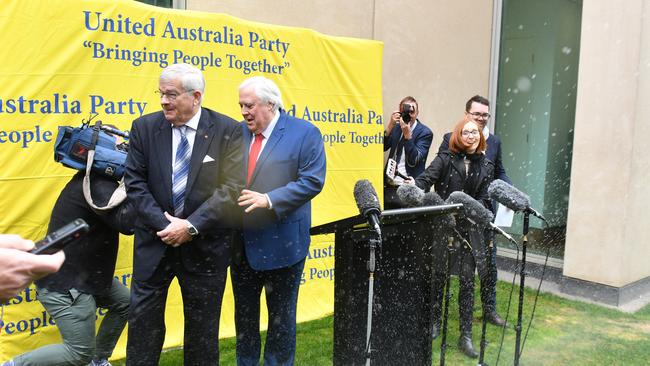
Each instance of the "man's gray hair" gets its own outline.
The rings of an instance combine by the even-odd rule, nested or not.
[[[179,79],[185,92],[199,91],[204,95],[205,85],[205,80],[203,74],[195,67],[185,63],[177,63],[164,68],[158,80],[162,82],[167,82]]]
[[[262,76],[254,76],[243,81],[239,86],[239,90],[250,87],[252,87],[256,96],[263,102],[272,104],[274,113],[279,110],[277,109],[283,108],[282,96],[279,88],[273,81]]]

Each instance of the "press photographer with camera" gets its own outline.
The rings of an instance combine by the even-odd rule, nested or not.
[[[125,201],[113,208],[105,207],[118,188],[120,176],[107,177],[94,171],[88,173],[92,207],[84,195],[84,180],[86,172],[81,170],[74,175],[62,190],[53,208],[48,227],[48,234],[79,218],[83,219],[90,228],[88,233],[65,246],[63,250],[66,259],[58,272],[36,281],[37,298],[55,322],[60,332],[63,343],[48,345],[18,356],[1,366],[40,365],[109,365],[108,360],[127,322],[130,297],[130,290],[114,277],[120,233],[131,235],[136,216],[129,202]],[[100,138],[112,140],[116,151],[121,151],[127,146],[116,137],[102,132]],[[97,307],[108,309],[96,335],[95,328]],[[93,128],[86,125],[75,132]],[[88,145],[78,151],[87,151]],[[115,162],[118,166],[124,162]]]
[[[433,133],[428,127],[418,120],[419,107],[415,97],[407,96],[400,101],[398,110],[392,113],[385,128],[384,137],[384,151],[390,149],[385,171],[384,184],[384,209],[400,208],[401,204],[396,192],[399,187],[407,176],[416,177],[424,171],[428,153],[433,137]]]

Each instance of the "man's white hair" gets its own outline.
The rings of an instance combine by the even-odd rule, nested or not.
[[[282,96],[279,88],[273,81],[262,76],[254,76],[243,81],[240,85],[239,90],[250,87],[252,87],[256,96],[263,102],[272,104],[274,113],[279,110],[277,109],[283,108]]]
[[[203,96],[205,88],[205,80],[203,75],[200,70],[191,65],[184,63],[177,63],[164,68],[158,80],[162,82],[167,82],[175,80],[180,80],[185,92],[200,91]]]

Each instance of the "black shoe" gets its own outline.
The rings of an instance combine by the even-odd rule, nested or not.
[[[434,324],[432,327],[432,331],[431,336],[432,334],[432,340],[435,340],[440,334],[440,326]]]
[[[476,358],[478,357],[478,353],[474,348],[471,337],[467,336],[461,335],[458,341],[458,346],[460,351],[467,356],[471,358]]]
[[[507,326],[507,324],[505,320],[499,316],[499,314],[495,311],[493,311],[486,314],[485,315],[488,323],[501,327]]]

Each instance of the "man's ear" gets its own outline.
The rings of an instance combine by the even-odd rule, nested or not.
[[[200,91],[196,90],[192,92],[193,97],[194,95],[195,101],[195,105],[198,104],[200,104],[202,96],[202,93]]]

